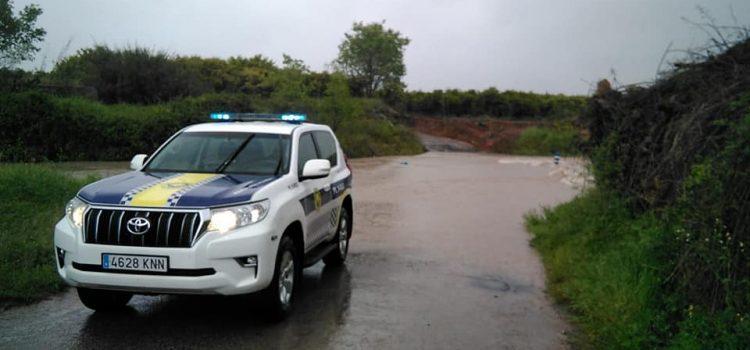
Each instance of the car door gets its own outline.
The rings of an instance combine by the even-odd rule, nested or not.
[[[336,141],[330,131],[319,130],[321,131],[313,131],[314,138],[318,151],[320,159],[324,159],[329,160],[331,167],[331,171],[328,177],[321,193],[322,204],[321,211],[327,216],[328,220],[325,230],[325,237],[331,237],[334,235],[338,225],[338,221],[340,206],[340,201],[336,199],[336,194],[331,187],[341,170],[341,164],[338,164],[338,154]]]
[[[299,184],[302,190],[302,197],[300,201],[306,217],[306,224],[305,231],[307,248],[313,247],[323,240],[326,236],[329,224],[329,219],[328,215],[323,208],[323,195],[327,185],[330,189],[329,177],[316,179],[310,179],[302,180],[302,173],[305,163],[309,160],[316,159],[320,159],[319,153],[311,132],[306,132],[300,135],[298,143],[297,162],[297,175],[300,180]]]

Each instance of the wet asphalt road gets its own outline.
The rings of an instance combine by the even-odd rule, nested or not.
[[[11,308],[0,313],[0,348],[206,348],[320,349],[333,348],[398,349],[552,349],[565,347],[563,331],[568,327],[545,296],[543,269],[524,229],[522,215],[529,210],[571,199],[578,190],[566,184],[548,159],[524,159],[480,154],[431,152],[418,156],[356,160],[354,165],[355,227],[349,259],[344,268],[327,268],[320,263],[306,270],[295,313],[283,323],[268,323],[246,298],[168,296],[135,296],[124,314],[97,314],[80,305],[73,289],[30,306]]]

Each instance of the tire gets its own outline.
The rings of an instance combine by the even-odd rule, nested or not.
[[[267,314],[272,321],[280,321],[286,318],[291,314],[299,285],[302,269],[302,262],[295,246],[293,240],[290,236],[286,235],[282,237],[277,253],[274,274],[270,285],[265,291],[265,298],[269,309]]]
[[[129,302],[133,295],[132,293],[116,291],[101,290],[82,288],[77,288],[78,295],[81,302],[88,308],[97,311],[114,311],[123,309],[128,302]]]
[[[326,255],[323,259],[324,263],[328,266],[339,266],[344,263],[348,254],[350,234],[350,214],[346,207],[342,207],[340,216],[339,217],[339,223],[337,229],[336,239],[338,240],[338,247]]]

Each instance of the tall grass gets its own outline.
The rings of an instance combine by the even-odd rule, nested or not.
[[[53,246],[53,226],[63,216],[65,203],[74,196],[80,187],[94,179],[82,180],[74,179],[59,172],[40,165],[0,165],[0,300],[11,300],[30,301],[63,288],[63,282],[56,274]]]

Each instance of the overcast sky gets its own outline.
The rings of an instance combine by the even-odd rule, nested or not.
[[[37,61],[27,64],[26,68],[50,67],[61,53],[66,43],[72,41],[67,55],[98,42],[115,46],[138,45],[165,50],[174,54],[223,57],[262,54],[280,63],[283,52],[302,59],[313,69],[322,71],[337,54],[339,44],[354,21],[386,21],[386,25],[400,31],[412,40],[406,51],[407,74],[405,80],[410,90],[430,90],[441,88],[482,89],[493,86],[501,90],[509,89],[557,93],[589,93],[592,83],[614,71],[620,83],[633,83],[653,80],[661,56],[671,41],[674,48],[686,48],[704,43],[707,36],[680,18],[701,19],[696,6],[703,6],[722,24],[732,24],[731,8],[740,24],[750,24],[750,0],[483,0],[465,1],[431,0],[305,0],[241,1],[219,0],[46,0],[16,1],[16,10],[30,3],[37,3],[45,10],[38,23],[48,32]]]

